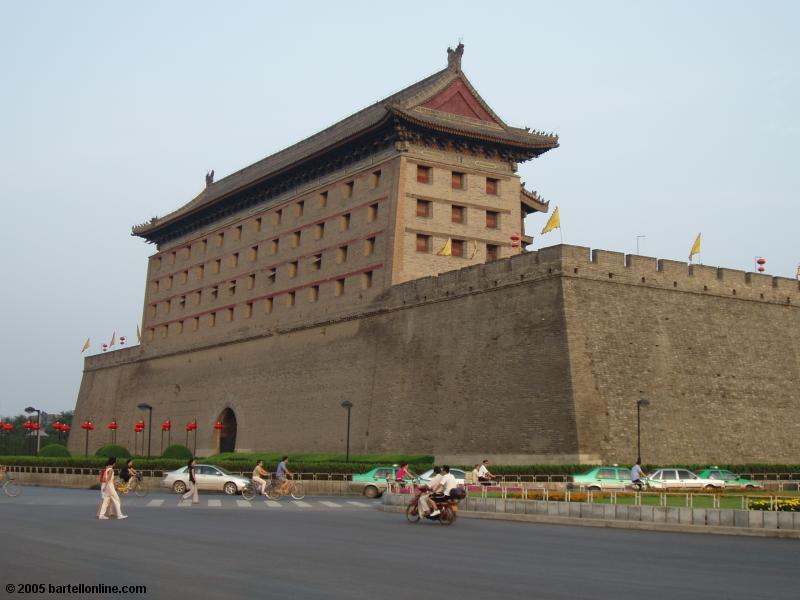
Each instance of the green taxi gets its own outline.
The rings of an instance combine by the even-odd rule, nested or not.
[[[399,465],[377,467],[363,474],[354,474],[350,483],[351,490],[362,494],[369,498],[377,498],[385,492],[390,482],[394,482],[396,474],[400,469]]]
[[[628,488],[632,486],[631,473],[630,469],[613,465],[615,466],[600,466],[592,469],[586,473],[571,475],[567,484],[568,489],[584,489],[592,491],[609,490],[619,490]]]
[[[724,488],[753,489],[762,487],[761,483],[741,477],[737,474],[725,469],[721,469],[717,467],[712,467],[697,473],[698,476],[705,479],[720,480],[724,483]]]

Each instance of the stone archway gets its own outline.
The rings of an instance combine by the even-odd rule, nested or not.
[[[237,421],[234,413],[231,408],[227,408],[222,411],[217,421],[222,424],[222,429],[219,430],[218,445],[217,449],[218,453],[229,452],[235,452],[237,429]]]

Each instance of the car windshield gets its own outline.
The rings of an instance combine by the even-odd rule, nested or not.
[[[740,477],[738,475],[732,472],[728,471],[720,471],[720,475],[722,479],[727,481],[734,480],[738,479]]]

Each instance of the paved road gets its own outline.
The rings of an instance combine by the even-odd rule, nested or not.
[[[8,582],[68,584],[147,585],[147,598],[382,598],[493,599],[497,598],[592,599],[631,597],[678,599],[800,598],[800,541],[788,540],[645,532],[462,519],[449,528],[432,523],[408,524],[400,514],[379,512],[369,501],[352,498],[307,498],[301,505],[282,498],[278,507],[259,500],[248,506],[222,495],[203,495],[199,506],[178,507],[174,494],[152,494],[144,499],[124,499],[124,508],[131,518],[121,521],[94,519],[99,492],[26,487],[18,499],[0,498],[1,588]]]

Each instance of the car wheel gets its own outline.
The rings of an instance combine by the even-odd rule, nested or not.
[[[236,494],[238,490],[237,485],[233,482],[226,482],[223,487],[223,492],[227,495],[234,495]]]
[[[187,487],[185,483],[181,481],[176,481],[173,485],[173,491],[177,494],[182,494],[186,493],[187,489]]]
[[[368,498],[376,498],[381,495],[380,490],[375,486],[369,485],[364,488],[363,494]]]
[[[707,491],[715,490],[716,488],[716,486],[709,484],[704,487],[704,489]]]
[[[598,486],[593,486],[595,485],[587,487],[589,488],[586,489],[591,492],[597,492],[601,491],[601,488]]]

